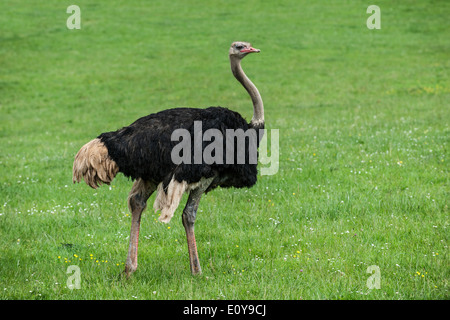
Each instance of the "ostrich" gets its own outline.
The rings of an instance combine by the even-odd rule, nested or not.
[[[225,134],[227,129],[240,129],[244,130],[254,129],[258,132],[257,145],[261,138],[264,126],[264,115],[263,102],[257,88],[244,73],[241,66],[241,60],[250,53],[261,52],[246,42],[233,42],[229,50],[229,58],[233,75],[247,91],[253,102],[253,116],[249,124],[239,113],[220,107],[210,107],[205,109],[193,108],[179,108],[169,109],[140,118],[130,125],[116,131],[103,133],[83,146],[76,155],[73,166],[73,183],[79,182],[83,179],[91,187],[95,189],[102,184],[109,184],[119,171],[133,179],[134,183],[128,197],[128,206],[132,216],[129,246],[124,272],[128,278],[137,269],[138,241],[141,215],[146,207],[148,199],[154,191],[158,191],[154,204],[154,210],[161,210],[160,221],[168,223],[172,217],[184,193],[188,193],[188,199],[182,214],[182,222],[186,233],[191,271],[193,275],[201,273],[194,232],[194,225],[201,196],[217,187],[233,187],[237,188],[250,187],[257,182],[257,163],[232,164],[226,163],[187,163],[175,164],[171,158],[171,151],[176,144],[172,139],[172,133],[177,129],[185,129],[194,134],[194,122],[201,121],[202,130],[214,128]],[[224,154],[231,151],[223,148]],[[248,149],[246,145],[246,158],[248,158]]]

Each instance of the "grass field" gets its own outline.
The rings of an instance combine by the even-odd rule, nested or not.
[[[99,5],[83,0],[74,2],[81,8],[81,30],[68,30],[66,26],[68,1],[31,2],[6,0],[0,2],[0,299],[449,299],[448,203],[449,197],[450,5],[449,1],[342,1],[330,3],[325,1],[109,1]],[[126,202],[132,182],[120,175],[110,184],[94,191],[84,184],[72,185],[71,174],[73,158],[79,148],[102,132],[116,130],[142,116],[171,107],[227,106],[250,120],[252,114],[251,101],[231,74],[227,53],[232,40],[249,41],[262,52],[244,59],[243,68],[259,89],[264,100],[267,129],[279,129],[279,172],[261,177],[252,189],[215,190],[202,198],[196,224],[196,238],[203,275],[191,277],[180,205],[169,225],[157,221],[158,214],[149,209],[143,214],[140,237],[138,270],[129,281],[117,277],[124,267],[131,219]],[[366,8],[373,3],[381,8],[381,29],[368,30]],[[69,265],[81,268],[81,289],[70,290],[66,285]],[[368,289],[369,266],[379,267],[380,288]],[[155,195],[148,200],[151,208]]]

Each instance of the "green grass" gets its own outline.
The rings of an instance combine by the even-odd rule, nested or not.
[[[110,2],[101,5],[80,0],[81,30],[66,29],[67,8],[73,2],[49,1],[38,5],[25,1],[3,1],[0,5],[0,215],[0,299],[448,299],[449,260],[448,241],[450,78],[448,1],[377,1],[381,11],[381,30],[369,30],[366,26],[366,1],[313,2],[309,1],[192,1]],[[125,262],[131,218],[125,202],[132,183],[120,175],[110,185],[94,191],[84,184],[71,185],[72,159],[81,146],[102,132],[116,130],[142,116],[170,107],[224,105],[251,119],[251,100],[230,73],[227,52],[230,42],[237,40],[251,41],[262,53],[246,58],[242,65],[264,97],[267,129],[280,129],[280,169],[274,176],[260,176],[257,185],[247,190],[215,190],[202,198],[196,224],[196,235],[203,276],[191,277],[180,207],[169,225],[159,223],[151,208],[144,213],[141,226],[138,270],[129,281],[117,278]],[[68,265],[81,267],[81,290],[69,290],[66,285]],[[380,268],[381,289],[368,289],[366,269],[373,264]]]

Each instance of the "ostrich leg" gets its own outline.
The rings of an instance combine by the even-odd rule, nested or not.
[[[191,191],[189,195],[187,203],[183,211],[182,218],[183,225],[185,229],[186,233],[189,254],[190,264],[191,273],[194,275],[201,274],[201,269],[198,257],[197,249],[194,231],[194,227],[196,215],[200,200],[202,195],[212,182],[214,178],[213,176],[212,178],[204,179],[201,184],[198,188]]]
[[[128,203],[129,209],[132,213],[132,217],[130,237],[129,248],[124,272],[128,278],[137,268],[137,259],[138,241],[141,215],[147,205],[147,201],[151,194],[155,191],[156,187],[154,184],[147,181],[143,181],[142,179],[137,179],[134,184],[128,198]]]

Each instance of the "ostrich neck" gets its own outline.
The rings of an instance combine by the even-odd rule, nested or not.
[[[242,85],[246,89],[250,96],[252,100],[253,106],[253,117],[251,121],[251,125],[259,125],[264,123],[264,111],[263,102],[260,93],[256,87],[246,75],[243,70],[241,66],[241,60],[230,56],[230,60],[232,72],[235,77]]]

